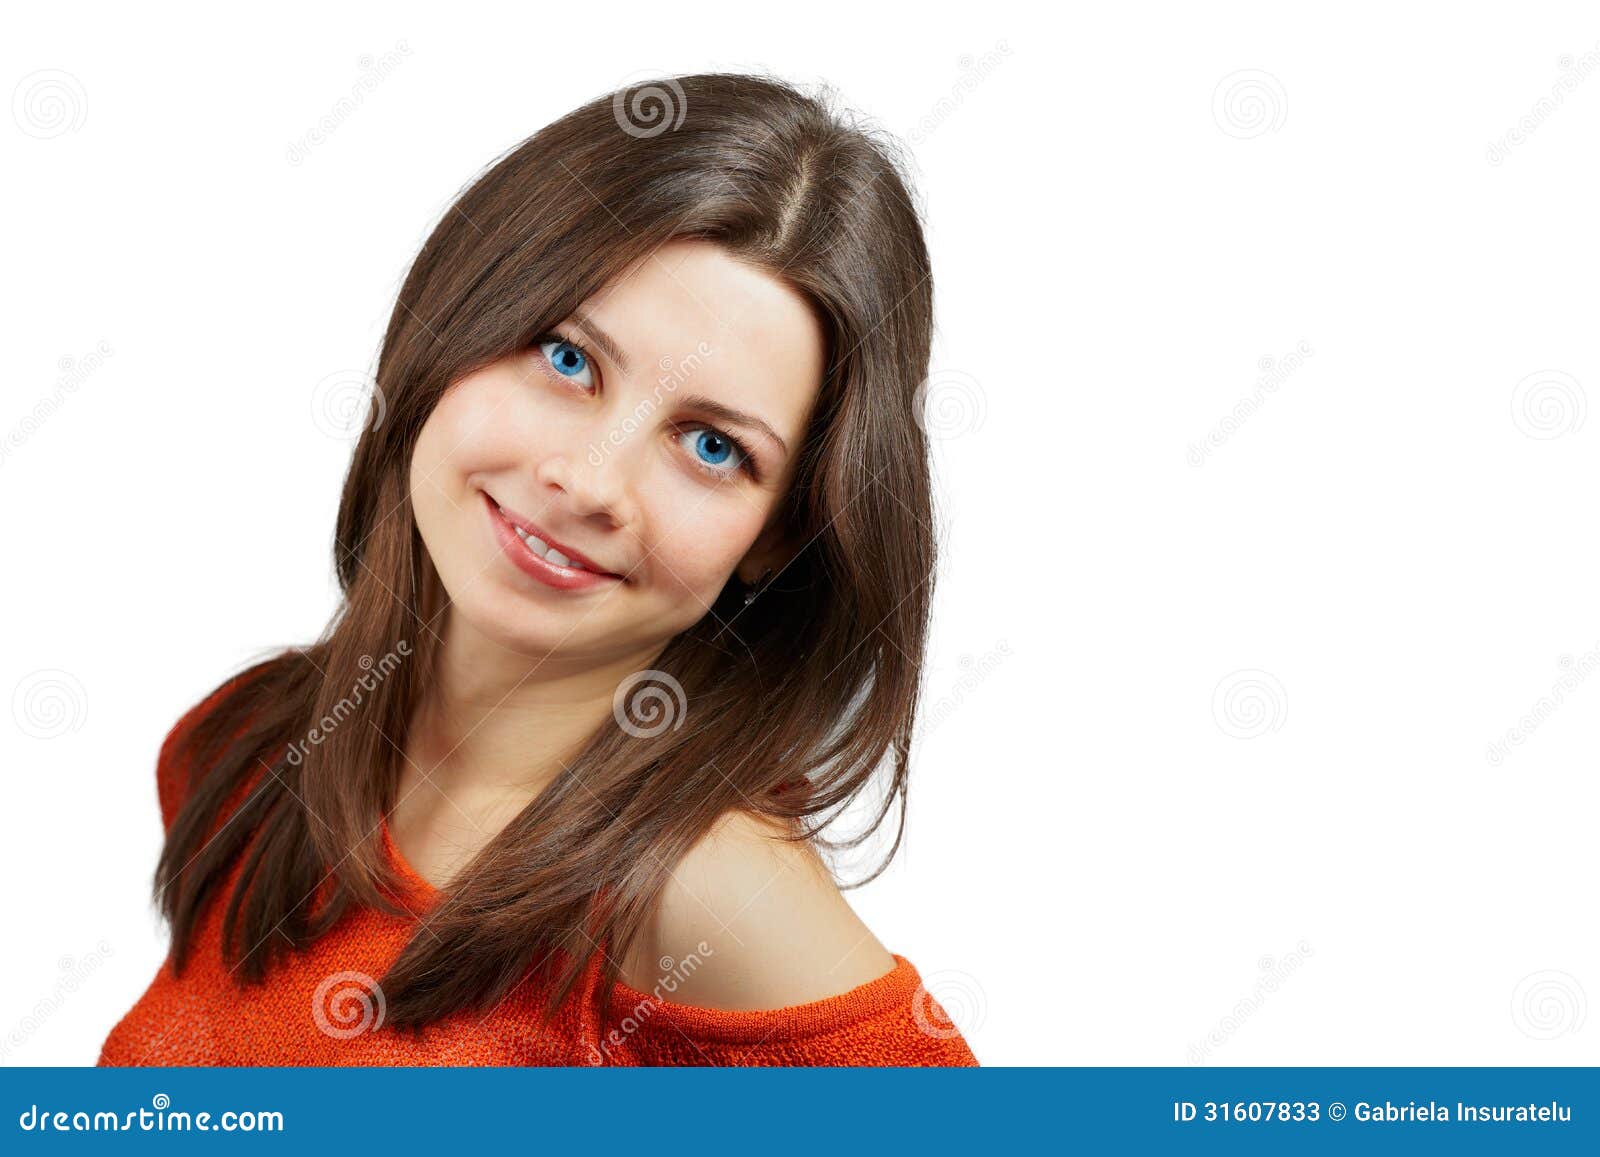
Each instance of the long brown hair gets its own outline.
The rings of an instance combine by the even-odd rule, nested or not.
[[[566,960],[546,1012],[553,1015],[601,943],[606,981],[651,911],[670,869],[726,813],[740,808],[790,820],[797,837],[833,850],[862,843],[901,801],[893,842],[871,880],[897,851],[935,567],[928,441],[919,412],[931,345],[932,291],[927,251],[894,140],[777,79],[737,74],[694,74],[639,83],[594,99],[530,137],[481,175],[443,215],[408,273],[386,331],[376,375],[379,406],[355,447],[336,523],[335,560],[344,602],[314,646],[284,649],[233,678],[213,710],[174,740],[174,763],[194,769],[156,871],[157,898],[173,929],[173,965],[181,971],[201,909],[246,855],[224,916],[223,951],[243,983],[262,981],[277,957],[313,942],[353,903],[395,912],[378,820],[391,809],[407,725],[427,686],[438,641],[431,626],[448,601],[415,525],[407,483],[414,441],[442,392],[463,375],[522,349],[640,259],[674,238],[703,238],[790,284],[813,305],[827,339],[825,378],[779,515],[798,553],[749,606],[733,580],[701,621],[666,644],[649,678],[684,689],[682,727],[599,727],[568,766],[464,868],[382,980],[389,1023],[418,1029],[458,1009],[491,1007],[531,969]],[[881,773],[886,790],[863,832],[838,842],[820,834]],[[803,776],[800,790],[772,790]]]

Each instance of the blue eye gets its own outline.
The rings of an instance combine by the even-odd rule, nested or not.
[[[578,380],[579,384],[589,388],[593,387],[592,374],[586,353],[573,343],[554,335],[548,335],[537,343],[541,353],[557,373],[566,378]],[[579,379],[578,375],[589,373],[588,379]]]
[[[749,455],[735,439],[711,428],[700,428],[683,431],[679,437],[693,439],[690,447],[696,465],[709,474],[717,476],[732,474],[745,467],[749,460]]]

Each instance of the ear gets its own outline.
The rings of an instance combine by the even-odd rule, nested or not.
[[[765,528],[735,568],[735,575],[741,583],[750,585],[759,581],[764,573],[769,570],[774,574],[780,572],[794,556],[795,552],[791,545],[785,541],[780,524],[772,523]]]

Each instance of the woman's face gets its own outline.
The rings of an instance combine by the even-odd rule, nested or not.
[[[736,568],[747,581],[785,560],[770,524],[787,487],[823,374],[824,335],[802,296],[768,273],[743,264],[709,241],[681,240],[667,244],[528,348],[456,380],[442,397],[418,436],[410,468],[411,497],[420,533],[453,605],[477,632],[514,651],[603,661],[650,653],[704,616]],[[541,541],[527,542],[512,526],[531,529]]]

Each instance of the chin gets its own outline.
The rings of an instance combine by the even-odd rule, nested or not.
[[[480,598],[471,605],[455,604],[455,609],[478,634],[509,650],[526,654],[547,653],[556,650],[575,652],[581,649],[601,625],[596,615],[584,623],[580,617],[586,612],[543,606],[516,590],[499,588],[492,599]]]

